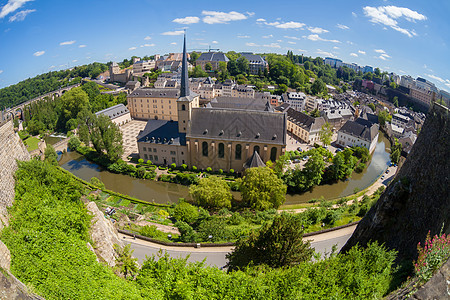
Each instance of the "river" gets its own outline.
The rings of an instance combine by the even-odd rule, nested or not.
[[[181,185],[150,180],[138,179],[125,175],[112,173],[87,160],[79,154],[75,152],[68,152],[61,155],[59,162],[60,166],[82,179],[88,181],[93,177],[97,177],[105,184],[106,188],[120,193],[129,195],[145,201],[160,203],[171,203],[176,202],[180,198],[187,198],[189,194],[188,187]],[[361,174],[353,173],[351,178],[344,182],[340,182],[330,185],[315,186],[311,191],[302,194],[286,195],[286,200],[285,204],[291,204],[304,203],[311,199],[317,199],[322,196],[326,199],[330,199],[347,196],[354,193],[355,189],[362,190],[371,185],[386,169],[389,163],[389,154],[387,150],[390,146],[389,142],[380,131],[376,148],[367,168]],[[239,193],[233,193],[235,197],[239,197]]]

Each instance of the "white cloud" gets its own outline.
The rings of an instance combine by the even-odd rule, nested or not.
[[[357,57],[358,57],[358,54],[354,53],[350,53],[350,56]]]
[[[441,83],[446,83],[446,82],[450,83],[450,81],[449,80],[445,80],[442,78],[435,75],[429,74],[424,74],[428,77],[438,81]]]
[[[23,21],[26,17],[29,14],[36,11],[35,9],[31,9],[29,10],[24,10],[17,13],[9,18],[9,22],[19,21]]]
[[[365,51],[359,50],[358,49],[358,53],[361,54],[365,55],[367,53]]]
[[[299,49],[296,51],[303,52],[308,52],[308,51],[303,49]]]
[[[332,48],[338,50],[336,49],[341,49],[339,47],[335,46]]]
[[[377,53],[386,53],[384,50],[380,49],[375,49],[374,51]]]
[[[169,44],[173,45],[177,45],[177,43],[175,42],[173,42]]]
[[[132,47],[128,48],[128,50],[136,50],[138,48],[136,47]]]
[[[62,46],[67,45],[71,45],[75,43],[77,41],[73,40],[71,41],[62,42],[58,45]]]
[[[354,12],[352,12],[352,16],[355,17],[357,17],[357,14]]]
[[[71,61],[74,62],[74,63],[79,61],[76,59],[75,59]]]
[[[250,36],[246,35],[239,35],[236,37],[241,38],[250,38]]]
[[[308,30],[312,32],[312,33],[319,34],[325,33],[329,32],[329,31],[322,28],[316,27],[308,27]]]
[[[322,49],[317,49],[316,53],[320,55],[321,55],[329,57],[336,57],[335,55],[329,52],[321,50]]]
[[[271,23],[266,23],[266,25],[269,25],[277,27],[275,28],[288,29],[298,29],[304,27],[305,25],[306,24],[302,23],[290,21],[290,22],[281,23],[277,22]]]
[[[143,39],[146,40],[150,40],[153,39],[149,36],[147,36]]]
[[[387,60],[387,58],[383,56],[381,56],[377,57],[383,60]]]
[[[268,38],[272,38],[273,36],[272,34],[265,36],[263,36],[261,37],[267,39]]]
[[[161,35],[167,35],[172,36],[183,35],[184,33],[184,31],[182,30],[179,30],[175,31],[169,31],[161,33]]]
[[[4,73],[3,72],[3,70],[0,70],[0,74]]]
[[[259,22],[266,22],[266,20],[262,18],[260,18],[255,21]]]
[[[289,44],[296,44],[296,42],[290,41],[286,42]]]
[[[172,21],[173,22],[181,24],[192,24],[197,23],[201,20],[200,19],[199,17],[191,16],[187,16],[189,17],[181,18],[177,18]]]
[[[153,43],[151,44],[146,44],[139,46],[142,47],[153,47],[156,45]],[[131,49],[129,50],[133,50],[135,49]]]
[[[380,55],[386,58],[391,58],[389,55],[384,53],[385,54],[382,54]]]
[[[284,38],[296,40],[302,40],[298,37],[290,36],[284,36]]]
[[[330,40],[322,38],[318,35],[316,34],[312,34],[306,37],[306,38],[312,41],[320,41],[336,43],[340,43],[340,41],[336,40]]]
[[[259,47],[259,45],[255,43],[251,42],[249,42],[245,43],[246,46],[253,47]]]
[[[50,70],[56,68],[56,67],[57,66],[53,65],[49,67]]]
[[[42,55],[45,54],[45,51],[38,51],[33,54],[33,55],[37,57]]]
[[[218,41],[212,41],[212,44],[218,44]]]
[[[365,15],[370,18],[370,22],[387,26],[410,37],[417,36],[416,31],[407,29],[399,27],[397,20],[403,18],[409,22],[422,21],[427,20],[426,16],[419,13],[408,8],[403,7],[391,6],[385,6],[373,7],[367,6],[363,8],[363,10]]]
[[[212,11],[202,11],[202,15],[204,15],[203,22],[209,24],[224,24],[229,22],[232,21],[244,20],[248,18],[247,16],[243,14],[238,12],[232,11],[228,13],[224,12]]]
[[[84,48],[88,46],[83,44],[78,46],[80,47],[78,48]]]
[[[19,9],[26,3],[31,1],[33,0],[10,0],[1,8],[0,15],[0,20],[9,14],[14,12]]]
[[[264,47],[275,48],[281,48],[281,46],[277,43],[273,43],[269,44],[263,45]]]
[[[347,26],[342,24],[337,24],[336,26],[341,29],[346,30],[351,29]]]

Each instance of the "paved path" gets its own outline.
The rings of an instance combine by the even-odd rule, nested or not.
[[[226,260],[225,255],[232,251],[233,247],[207,247],[203,248],[181,247],[169,247],[137,239],[135,240],[129,236],[121,234],[119,234],[120,238],[124,240],[125,243],[129,243],[134,251],[133,256],[137,258],[141,264],[146,256],[156,255],[160,250],[165,251],[172,257],[185,257],[190,254],[188,261],[190,262],[203,261],[205,258],[207,264],[212,266],[221,267],[226,264]],[[311,241],[311,245],[317,252],[324,253],[329,253],[333,245],[337,244],[338,248],[336,249],[339,251],[350,237],[356,227],[356,225],[349,227],[304,238]]]

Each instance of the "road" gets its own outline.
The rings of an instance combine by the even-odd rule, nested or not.
[[[119,234],[120,238],[126,243],[131,245],[131,247],[134,251],[133,256],[137,258],[141,265],[146,256],[156,255],[160,250],[165,251],[172,257],[182,257],[184,258],[189,255],[188,262],[194,262],[206,260],[206,264],[212,266],[221,267],[226,264],[226,260],[225,255],[232,251],[233,247],[214,247],[200,248],[198,249],[190,247],[169,247],[137,239],[135,240],[129,236],[121,234]],[[316,252],[325,253],[329,253],[333,245],[337,244],[338,248],[336,249],[339,251],[350,237],[357,225],[353,225],[353,226],[305,238],[305,240],[310,240],[312,245]]]

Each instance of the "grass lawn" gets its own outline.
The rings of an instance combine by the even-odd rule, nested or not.
[[[38,149],[38,145],[39,139],[36,137],[30,137],[23,141],[27,147],[28,152]]]

